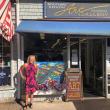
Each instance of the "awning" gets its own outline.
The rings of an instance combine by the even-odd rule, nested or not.
[[[21,33],[44,33],[59,34],[71,34],[86,35],[99,35],[110,36],[110,22],[74,22],[70,21],[72,22],[68,21],[70,22],[64,21],[35,21],[27,20],[23,20],[19,25],[16,30],[16,32]]]

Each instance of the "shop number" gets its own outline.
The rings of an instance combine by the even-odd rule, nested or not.
[[[72,89],[80,89],[80,83],[78,82],[69,82],[69,87],[70,91]]]

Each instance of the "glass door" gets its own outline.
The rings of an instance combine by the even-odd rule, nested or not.
[[[87,39],[82,42],[81,43],[81,67],[83,75],[83,79],[84,95],[86,97],[93,97],[104,96],[104,74],[105,76],[104,67],[105,69],[104,64],[104,43],[102,39]]]

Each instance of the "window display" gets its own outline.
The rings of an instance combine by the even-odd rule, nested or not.
[[[32,37],[26,37],[30,35],[29,34],[25,37],[24,38],[24,62],[27,62],[27,57],[30,55],[35,55],[37,60],[37,64],[39,69],[38,73],[36,75],[36,79],[38,83],[38,88],[39,90],[35,93],[36,95],[38,91],[38,94],[47,95],[54,94],[54,95],[58,94],[62,94],[64,93],[66,89],[65,78],[65,67],[63,51],[66,47],[66,42],[65,37],[59,37],[62,35],[55,35],[57,36],[51,35],[45,35],[45,39],[41,39],[41,38],[38,34],[37,37],[33,33],[33,35],[31,34]],[[23,91],[23,86],[22,89]],[[52,37],[49,37],[50,36]],[[59,41],[61,42],[58,42]]]
[[[10,85],[11,81],[10,77],[11,75],[10,69],[11,63],[10,64],[11,59],[11,55],[10,42],[7,42],[1,35],[0,37],[0,86]]]

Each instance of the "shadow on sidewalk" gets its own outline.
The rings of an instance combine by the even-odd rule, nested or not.
[[[15,94],[14,92],[15,102],[21,106],[22,108],[22,110],[24,109],[25,103],[25,82],[21,77],[20,73],[16,73],[14,77],[14,85],[16,89]]]
[[[104,99],[88,99],[90,100],[78,101],[73,101],[73,103],[76,108],[76,110],[110,110],[110,100]]]

